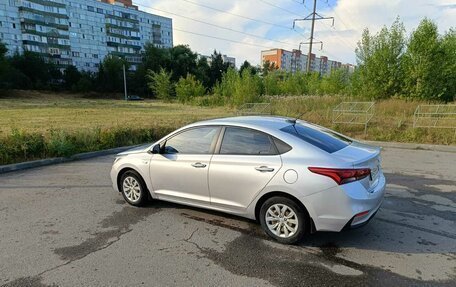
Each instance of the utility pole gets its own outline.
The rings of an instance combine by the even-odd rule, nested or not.
[[[125,64],[123,66],[123,72],[124,84],[124,88],[125,100],[128,100],[127,89],[126,73]]]
[[[312,21],[311,26],[311,31],[310,38],[308,43],[301,43],[300,45],[301,47],[301,44],[309,44],[309,50],[308,54],[306,71],[309,73],[311,70],[311,63],[312,47],[315,42],[314,41],[314,35],[315,21],[317,20],[332,19],[332,26],[334,26],[334,17],[324,17],[317,13],[317,0],[314,0],[313,8],[313,12],[304,18],[302,19],[295,19],[293,22],[293,30],[295,27],[296,22],[301,21],[306,21],[310,20]],[[320,43],[323,47],[323,44],[320,40],[318,43]],[[303,5],[305,2],[305,0],[303,0]]]

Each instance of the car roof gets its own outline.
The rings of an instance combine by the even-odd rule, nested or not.
[[[224,118],[214,119],[198,122],[194,124],[195,126],[208,125],[230,125],[244,127],[256,128],[264,130],[278,130],[282,128],[290,125],[295,119],[285,117],[263,116],[241,116],[237,117],[230,117]]]

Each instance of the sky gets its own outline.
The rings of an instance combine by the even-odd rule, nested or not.
[[[293,19],[302,19],[311,13],[313,0],[291,0],[133,0],[134,4],[139,5],[141,10],[173,19],[174,45],[183,44],[189,45],[192,50],[205,55],[210,55],[214,50],[235,57],[238,67],[245,59],[254,65],[260,64],[261,51],[274,48],[280,48],[288,50],[297,49],[300,43],[309,41],[311,21],[298,21],[293,30]],[[384,26],[390,26],[399,15],[408,33],[412,32],[425,16],[437,24],[442,34],[451,27],[456,27],[456,0],[318,0],[317,13],[324,17],[334,17],[334,27],[331,19],[315,21],[315,41],[323,41],[323,50],[320,44],[314,45],[314,54],[327,56],[331,59],[346,63],[356,64],[355,50],[364,28],[368,28],[372,33],[376,33]],[[308,45],[302,45],[303,52],[308,53]]]

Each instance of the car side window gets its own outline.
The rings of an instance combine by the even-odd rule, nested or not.
[[[211,146],[215,139],[218,134],[219,127],[202,127],[198,128],[193,128],[189,130],[184,131],[171,138],[166,141],[164,149],[164,154],[207,154],[211,153]]]
[[[276,149],[272,141],[270,136],[262,132],[256,131],[251,129],[234,127],[227,127],[224,134],[220,149],[220,154],[245,155],[276,155],[277,153]]]

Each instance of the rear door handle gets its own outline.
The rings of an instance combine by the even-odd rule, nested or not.
[[[197,168],[204,168],[208,165],[198,162],[191,165],[194,167]]]
[[[261,167],[256,167],[255,169],[260,172],[273,172],[274,170],[274,168],[270,168],[266,166],[259,166]]]

